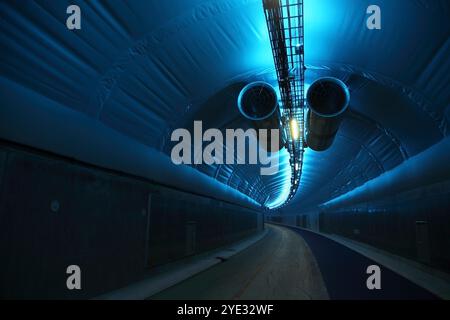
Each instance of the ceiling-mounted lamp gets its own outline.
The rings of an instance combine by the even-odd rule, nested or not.
[[[291,136],[294,141],[297,141],[300,137],[300,132],[298,123],[296,119],[294,117],[290,122]]]

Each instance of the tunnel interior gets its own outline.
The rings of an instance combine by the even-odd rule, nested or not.
[[[0,254],[0,298],[91,298],[133,283],[159,267],[239,241],[264,230],[264,222],[295,226],[315,232],[343,236],[450,274],[450,142],[449,137],[450,105],[450,4],[445,1],[377,0],[382,10],[382,30],[371,30],[366,27],[368,0],[304,0],[305,95],[318,79],[333,77],[347,86],[351,99],[330,147],[322,152],[306,148],[302,157],[298,191],[288,202],[293,167],[286,147],[272,153],[279,170],[273,175],[261,175],[261,168],[274,165],[241,163],[236,149],[231,154],[231,163],[216,164],[206,160],[201,146],[192,145],[189,163],[178,165],[171,160],[176,141],[172,134],[178,129],[185,129],[193,140],[213,128],[226,135],[227,129],[255,129],[255,122],[242,114],[253,114],[258,120],[274,113],[273,107],[282,102],[262,0],[98,1],[26,1],[1,1],[0,6]],[[309,98],[316,113],[331,116],[340,112],[348,98],[330,82]],[[65,267],[74,264],[86,271],[86,288],[80,292],[65,290]],[[81,7],[81,30],[67,29],[67,8],[74,3]],[[239,96],[246,85],[260,81],[275,89],[276,96],[269,90],[255,89],[238,107]],[[224,139],[214,153],[230,151]],[[257,144],[258,136],[249,136],[245,146]],[[194,122],[201,121],[200,133]]]

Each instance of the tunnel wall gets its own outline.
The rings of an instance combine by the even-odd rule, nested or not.
[[[369,202],[337,210],[325,210],[318,215],[319,219],[320,231],[328,233],[334,233],[381,248],[392,252],[444,270],[450,273],[450,237],[448,233],[450,229],[450,182],[444,182],[382,199],[377,201]]]
[[[450,238],[448,232],[450,228],[450,181],[448,181],[383,198],[376,201],[365,202],[355,205],[337,209],[325,208],[312,212],[288,216],[281,216],[271,219],[272,221],[305,228],[324,233],[340,235],[390,252],[442,270],[450,274]]]
[[[88,298],[125,286],[140,279],[153,268],[196,254],[229,244],[263,229],[263,214],[254,209],[169,188],[135,177],[84,165],[76,161],[8,144],[0,144],[0,298],[65,298],[69,299]],[[69,291],[66,286],[67,275],[66,270],[69,265],[77,265],[81,267],[82,291]]]

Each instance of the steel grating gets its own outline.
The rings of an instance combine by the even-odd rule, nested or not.
[[[274,60],[280,91],[282,104],[280,108],[282,119],[283,134],[286,142],[286,147],[290,155],[291,175],[291,186],[289,196],[284,205],[287,205],[295,195],[299,187],[303,161],[304,149],[304,137],[303,137],[305,121],[304,122],[305,112],[305,87],[304,82],[305,78],[304,47],[304,11],[303,0],[263,0],[264,9]],[[298,139],[293,138],[291,124],[297,124],[299,135]]]

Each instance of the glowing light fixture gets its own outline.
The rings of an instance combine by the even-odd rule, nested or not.
[[[290,123],[291,131],[291,135],[293,140],[298,140],[300,136],[299,130],[299,126],[297,121],[296,119],[292,119]]]

